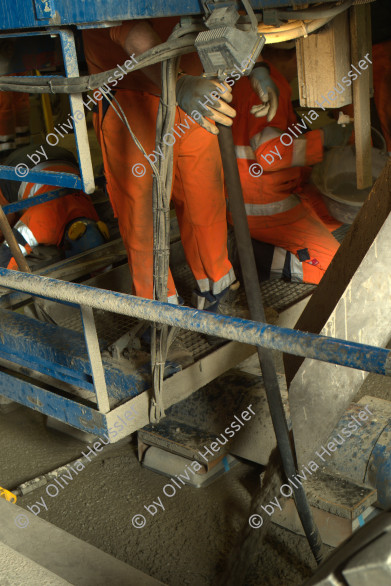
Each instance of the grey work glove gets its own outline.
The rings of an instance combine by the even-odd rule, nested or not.
[[[176,90],[177,103],[189,116],[193,117],[198,124],[212,134],[218,134],[218,128],[204,117],[207,116],[208,118],[226,126],[232,126],[232,120],[236,115],[236,111],[227,104],[232,101],[231,87],[226,84],[199,76],[184,75],[177,81]],[[197,111],[200,116],[195,116],[194,111]]]
[[[336,122],[331,122],[333,123],[327,125],[322,128],[323,132],[323,146],[326,148],[330,148],[338,146],[345,146],[348,142],[351,136],[353,129],[353,125],[354,124],[350,123],[345,126],[340,125]]]
[[[269,69],[264,66],[258,66],[253,69],[249,77],[253,89],[262,102],[262,104],[254,105],[250,111],[256,118],[267,116],[267,121],[270,122],[276,114],[278,107],[279,91],[276,85],[270,76]]]

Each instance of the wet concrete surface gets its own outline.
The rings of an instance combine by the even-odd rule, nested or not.
[[[45,486],[17,500],[24,509],[45,501],[46,509],[39,504],[41,517],[66,531],[171,586],[187,585],[204,586],[215,584],[220,571],[232,554],[236,535],[246,521],[251,494],[255,491],[262,467],[243,461],[206,488],[180,487],[170,498],[164,495],[162,490],[170,479],[141,467],[137,458],[135,436],[112,446],[108,446],[71,480],[62,480],[63,488],[56,486],[48,491],[55,496],[48,496]],[[88,450],[86,443],[46,427],[45,416],[24,407],[17,407],[13,412],[0,414],[0,485],[11,490],[23,482],[50,471],[79,457]],[[262,550],[251,559],[247,560],[245,584],[279,586],[301,584],[316,569],[307,543],[304,538],[272,524]],[[369,394],[386,399],[390,397],[391,380],[377,375],[369,375],[359,395]],[[133,516],[143,514],[147,524],[138,530],[132,524]],[[165,510],[158,506],[153,516],[144,509],[160,498]],[[326,553],[332,552],[331,548],[326,547]],[[22,530],[28,536],[28,528]]]
[[[260,467],[242,463],[207,487],[197,489],[187,486],[176,489],[176,494],[169,498],[161,491],[169,479],[141,467],[138,461],[134,441],[124,440],[120,444],[108,446],[65,486],[48,489],[55,496],[49,497],[44,487],[18,499],[18,504],[26,508],[44,500],[48,510],[40,506],[42,518],[167,584],[174,586],[184,584],[197,586],[213,584],[225,561],[230,555],[236,533],[245,521],[251,493],[256,489]],[[87,446],[82,442],[55,431],[46,429],[44,416],[19,406],[12,414],[0,415],[0,485],[11,489],[23,482],[47,472],[80,456]],[[311,573],[312,559],[305,540],[273,525],[268,540],[258,558],[249,561],[247,584],[301,584],[302,580]],[[157,501],[159,496],[165,509],[152,516],[143,508]],[[142,513],[146,519],[145,527],[137,530],[132,524],[132,517]]]

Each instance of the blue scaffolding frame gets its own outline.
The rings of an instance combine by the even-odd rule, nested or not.
[[[98,434],[106,432],[110,437],[110,428],[115,418],[125,416],[130,402],[136,402],[143,414],[124,430],[125,435],[148,423],[147,409],[149,382],[146,371],[132,375],[102,359],[92,309],[99,309],[179,327],[235,341],[242,344],[259,345],[294,354],[389,376],[391,372],[391,352],[384,349],[225,316],[216,316],[192,309],[142,299],[127,295],[43,277],[0,269],[0,287],[74,305],[80,308],[84,329],[85,351],[83,347],[83,336],[62,331],[51,324],[36,323],[7,309],[0,309],[3,331],[0,347],[0,358],[4,363],[0,371],[0,394],[82,429]],[[202,14],[202,2],[195,0],[154,2],[123,0],[108,4],[89,0],[82,2],[67,0],[3,0],[0,7],[1,31],[0,38],[13,38],[23,36],[56,35],[60,38],[67,77],[77,77],[79,73],[73,30],[61,27],[74,24],[79,28],[109,26],[128,19],[166,16]],[[29,181],[67,188],[81,189],[87,193],[93,193],[95,186],[85,118],[75,125],[75,136],[78,152],[80,175],[66,173],[34,171],[29,173]],[[54,392],[50,387],[47,377],[62,383],[76,386],[95,396],[95,401],[76,401],[65,393]],[[68,191],[61,189],[24,202],[4,206],[5,214],[65,195]],[[252,0],[253,9],[277,8],[292,5],[293,1],[277,0]],[[71,112],[84,111],[82,94],[70,94]],[[0,166],[0,177],[20,181],[13,167]],[[43,384],[26,379],[27,373],[46,377]],[[295,0],[295,6],[314,3],[318,0]],[[119,405],[111,410],[110,399],[115,399]]]

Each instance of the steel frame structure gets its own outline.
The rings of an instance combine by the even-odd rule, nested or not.
[[[247,345],[258,345],[378,374],[391,376],[391,350],[328,337],[225,316],[140,298],[125,294],[41,276],[0,269],[0,286],[9,289],[80,307],[84,330],[86,352],[83,348],[83,336],[50,324],[42,323],[9,310],[0,309],[1,324],[0,394],[83,430],[98,434],[106,433],[112,438],[111,426],[119,417],[123,424],[121,434],[115,433],[116,441],[149,423],[150,390],[147,369],[131,373],[122,367],[102,359],[92,309],[98,309],[187,329],[234,341],[221,348],[205,359],[206,370],[195,384],[195,378],[203,369],[201,360],[182,371],[174,373],[166,380],[164,396],[165,407],[185,398],[224,371],[226,360],[219,365],[220,358],[229,359],[231,367],[250,355],[255,349]],[[71,398],[64,385],[72,385],[85,390],[86,394]],[[123,421],[132,406],[137,415],[128,422]],[[112,400],[116,407],[109,407]]]
[[[115,441],[149,423],[150,384],[146,371],[131,373],[121,366],[102,360],[92,308],[101,309],[222,337],[232,341],[209,356],[180,372],[174,364],[171,376],[166,379],[164,397],[165,407],[184,398],[223,372],[227,363],[233,366],[254,352],[254,344],[357,369],[391,375],[391,354],[389,350],[305,333],[240,319],[212,315],[189,308],[172,306],[127,295],[44,277],[0,269],[0,286],[22,293],[73,304],[80,308],[84,329],[85,351],[83,336],[49,324],[37,322],[7,309],[1,309],[0,356],[0,394],[84,430],[97,434],[108,433],[117,417],[125,419],[123,429]],[[3,0],[0,9],[1,38],[13,38],[22,36],[59,35],[67,77],[77,77],[79,73],[73,30],[61,27],[74,25],[79,28],[111,26],[127,19],[166,16],[203,14],[203,5],[199,0],[153,2],[124,0],[109,4],[88,0],[79,3],[69,0]],[[74,126],[81,175],[37,171],[29,173],[29,180],[61,187],[70,187],[92,193],[95,187],[85,119]],[[311,4],[317,0],[252,0],[253,9],[271,9],[285,6]],[[27,201],[5,206],[4,211],[8,213],[65,195],[66,191],[62,189]],[[0,177],[21,181],[12,167],[0,166]],[[70,95],[72,113],[82,109],[82,94]],[[131,403],[138,415],[129,422],[126,417]],[[85,391],[75,398],[67,390],[67,386]],[[0,300],[0,307],[4,307],[3,296]],[[222,356],[224,364],[218,365]]]

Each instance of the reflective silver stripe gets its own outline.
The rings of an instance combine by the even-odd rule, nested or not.
[[[176,294],[169,296],[167,299],[167,303],[173,304],[175,305],[179,305],[178,298],[177,294]]]
[[[205,293],[203,292],[211,291],[215,295],[221,293],[225,289],[231,285],[236,279],[235,274],[233,269],[231,268],[229,272],[220,279],[215,282],[210,279],[203,279],[197,280],[197,284],[200,292]]]
[[[272,262],[270,270],[271,276],[275,278],[281,278],[285,264],[287,252],[286,250],[280,247],[274,247]]]
[[[241,159],[245,159],[256,160],[256,158],[255,154],[253,150],[250,146],[235,146],[235,153],[237,158]]]
[[[78,173],[79,170],[77,166],[72,163],[67,161],[54,160],[47,161],[41,162],[30,169],[30,171],[38,171],[45,170],[50,171],[51,168],[58,165],[61,165],[69,167],[73,169]],[[18,192],[18,200],[22,200],[27,186],[30,182],[21,182]],[[44,184],[34,184],[28,197],[33,197]],[[56,186],[52,186],[53,190],[60,189],[60,187]]]
[[[280,137],[283,133],[282,131],[276,128],[272,127],[268,127],[250,139],[250,144],[254,152],[259,146],[272,139]]]
[[[291,281],[294,282],[303,282],[303,263],[293,254],[291,254],[290,268],[291,272]]]
[[[15,139],[15,135],[13,134],[9,135],[0,135],[0,142],[6,142],[13,141]]]
[[[210,290],[209,283],[209,279],[205,278],[207,279],[203,279],[197,280],[197,284],[200,292],[206,292]]]
[[[302,262],[293,254],[280,247],[275,247],[274,249],[272,263],[270,271],[270,278],[281,278],[283,274],[283,270],[285,265],[287,254],[291,255],[290,256],[290,262],[291,282],[303,282],[303,271]]]
[[[299,166],[306,166],[306,148],[307,142],[305,138],[301,139],[295,139],[293,142],[293,153],[291,165],[292,167]]]
[[[224,289],[225,289],[231,285],[236,279],[235,274],[233,269],[231,268],[229,272],[225,275],[218,281],[216,282],[212,282],[211,280],[211,285],[210,289],[214,295],[221,293]]]
[[[15,148],[15,141],[11,141],[13,142],[4,142],[6,143],[0,142],[0,151],[7,150]]]
[[[30,135],[26,136],[17,137],[15,140],[15,145],[17,145],[17,146],[30,144]]]
[[[39,244],[37,240],[32,232],[29,227],[19,220],[15,225],[14,228],[16,230],[20,233],[25,240],[31,247],[36,246]]]
[[[284,212],[288,210],[293,208],[300,203],[300,199],[296,194],[292,194],[284,199],[279,201],[266,204],[255,204],[247,203],[245,204],[246,212],[247,216],[269,216]]]
[[[19,247],[23,255],[23,256],[27,256],[28,253],[27,252],[26,248],[20,244],[18,244]],[[4,240],[3,245],[8,247],[9,246],[7,242],[5,241]]]

